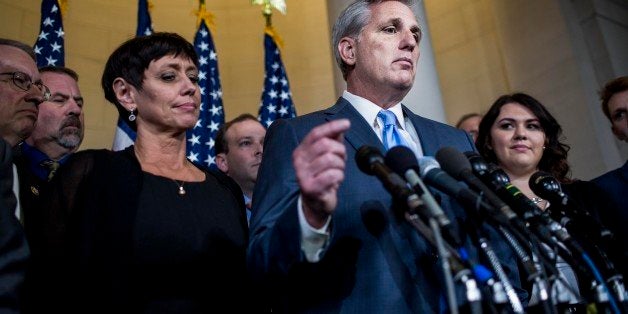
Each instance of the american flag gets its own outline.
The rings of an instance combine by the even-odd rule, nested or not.
[[[283,119],[295,117],[296,113],[292,98],[286,72],[281,59],[281,55],[278,47],[273,37],[266,32],[264,40],[265,54],[265,71],[264,88],[262,94],[258,118],[262,124],[268,127],[277,119],[283,118]]]
[[[138,22],[136,32],[136,37],[152,35],[153,31],[152,23],[149,9],[149,5],[148,0],[138,0]]]
[[[194,39],[194,46],[199,58],[199,82],[201,97],[200,114],[197,122],[193,129],[188,130],[187,135],[187,158],[191,161],[197,163],[202,163],[210,167],[215,167],[215,137],[219,128],[224,122],[224,113],[222,101],[222,92],[219,75],[216,51],[211,34],[209,30],[205,19],[201,19],[200,25]]]
[[[61,12],[59,4],[57,0],[42,0],[41,9],[41,20],[40,33],[33,49],[34,49],[37,59],[37,64],[39,67],[48,66],[64,66],[64,35]]]
[[[136,133],[126,122],[127,117],[120,116],[118,119],[116,131],[112,148],[115,151],[122,150],[133,144],[136,138]],[[136,30],[136,37],[151,35],[153,31],[149,8],[148,0],[138,0],[138,22]]]

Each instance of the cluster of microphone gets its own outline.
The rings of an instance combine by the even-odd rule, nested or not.
[[[542,210],[510,182],[508,175],[496,165],[488,163],[476,152],[462,152],[450,147],[440,149],[434,157],[417,157],[409,148],[402,146],[392,147],[385,156],[375,147],[362,146],[355,156],[358,167],[365,173],[377,177],[399,206],[394,208],[430,243],[438,250],[445,280],[446,297],[450,312],[457,312],[457,305],[465,303],[465,311],[475,313],[491,312],[522,313],[528,311],[550,313],[569,311],[569,305],[552,295],[557,295],[556,289],[563,289],[562,293],[571,294],[581,304],[595,307],[598,313],[628,313],[628,297],[621,274],[613,265],[613,234],[586,210],[563,193],[560,183],[548,173],[539,171],[532,176],[529,183],[531,190],[552,205],[546,210]],[[484,224],[490,224],[511,248],[522,267],[521,278],[533,287],[531,301],[527,308],[518,296],[483,229]],[[456,228],[432,193],[431,187],[455,199],[465,210],[468,222],[463,229],[488,263],[487,268],[469,256]],[[560,258],[571,266],[581,280],[580,289],[588,289],[582,293],[556,268],[556,261]],[[456,280],[465,290],[466,301],[456,300]]]

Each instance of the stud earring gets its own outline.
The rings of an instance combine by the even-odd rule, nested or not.
[[[132,122],[136,120],[135,109],[132,109],[129,113],[128,119],[131,123]]]

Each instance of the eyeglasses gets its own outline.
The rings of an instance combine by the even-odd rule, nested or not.
[[[33,85],[40,91],[41,91],[45,102],[50,99],[51,93],[48,87],[41,82],[35,82],[33,83],[31,78],[26,74],[22,72],[14,72],[8,72],[0,73],[0,75],[12,75],[12,81],[15,86],[23,91],[28,92]]]

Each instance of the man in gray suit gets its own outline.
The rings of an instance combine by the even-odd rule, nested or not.
[[[29,136],[33,130],[38,113],[37,107],[44,99],[47,88],[42,84],[35,60],[34,54],[29,46],[17,41],[0,38],[0,94],[0,244],[0,313],[19,313],[19,295],[24,276],[29,251],[22,228],[15,215],[16,205],[16,199],[13,189],[13,181],[12,148]]]
[[[267,133],[262,161],[254,194],[248,261],[257,293],[267,293],[270,307],[279,312],[432,313],[441,311],[441,287],[436,254],[428,242],[392,212],[392,199],[377,179],[360,171],[355,161],[355,153],[362,145],[371,145],[384,151],[391,146],[390,131],[396,143],[406,145],[419,156],[435,154],[442,146],[453,146],[462,151],[474,150],[472,138],[460,130],[416,115],[400,103],[413,85],[418,58],[421,30],[411,8],[415,1],[375,1],[361,0],[353,3],[341,13],[333,28],[333,46],[336,58],[347,84],[347,89],[333,107],[294,119],[274,121]],[[449,216],[463,219],[464,213],[445,195],[441,195],[443,208]],[[510,265],[517,264],[512,260],[507,260]]]

